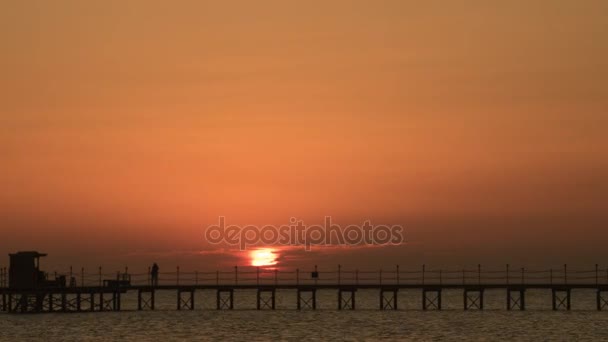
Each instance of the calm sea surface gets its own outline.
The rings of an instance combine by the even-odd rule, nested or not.
[[[174,292],[157,292],[157,311],[136,312],[136,291],[123,296],[123,312],[18,315],[0,314],[0,341],[98,341],[113,340],[120,341],[187,340],[283,340],[287,341],[306,340],[473,340],[552,340],[561,341],[584,340],[608,340],[608,311],[596,312],[595,291],[573,291],[571,312],[551,312],[551,295],[549,291],[529,291],[527,295],[527,311],[505,311],[505,291],[487,291],[485,298],[486,309],[481,312],[462,310],[462,291],[445,291],[443,299],[444,311],[421,311],[421,291],[400,291],[399,296],[399,311],[378,311],[378,291],[358,291],[356,311],[337,311],[337,294],[333,291],[319,291],[317,299],[318,311],[295,311],[296,299],[295,291],[282,291],[277,293],[277,311],[254,311],[256,291],[236,291],[235,296],[236,311],[215,311],[215,293],[211,291],[196,292],[196,311],[175,311],[176,297]]]

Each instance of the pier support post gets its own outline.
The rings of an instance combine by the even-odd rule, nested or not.
[[[35,311],[38,312],[44,312],[44,298],[46,294],[41,294],[39,293],[35,295]]]
[[[7,310],[8,312],[7,307],[7,295],[4,293],[2,293],[2,311],[6,312]]]
[[[483,310],[484,304],[484,288],[478,288],[470,289],[465,288],[463,294],[463,298],[464,310],[475,309],[479,310]]]
[[[518,310],[525,311],[525,289],[523,288],[515,289],[511,288],[507,288],[507,310],[520,309]]]
[[[119,304],[117,302],[117,293],[115,292],[112,293],[112,298],[108,299],[104,299],[104,293],[103,291],[99,293],[99,306],[100,310],[98,311],[112,311],[117,309]]]
[[[80,299],[80,295],[79,293],[73,294],[75,293],[62,293],[62,307],[65,307],[65,309],[61,309],[65,312],[67,312],[80,311],[79,307]]]
[[[42,312],[42,306],[40,301],[41,297],[38,293],[25,292],[23,293],[9,294],[8,312],[34,313]],[[14,300],[14,307],[13,304],[13,298]]]
[[[121,311],[121,292],[117,290],[112,293],[112,310],[115,311]]]
[[[81,310],[81,294],[82,293],[78,292],[76,298],[76,311],[80,312]]]
[[[602,311],[606,309],[608,309],[608,297],[605,297],[604,292],[606,292],[607,291],[599,288],[597,290],[597,298],[596,296],[597,302],[597,309],[598,311]]]
[[[66,312],[67,310],[67,294],[65,293],[61,293],[61,310],[62,312]]]
[[[152,288],[148,290],[139,289],[138,292],[138,310],[155,310],[155,292],[154,288]],[[148,294],[148,296],[144,298],[144,294]]]
[[[442,290],[439,288],[435,289],[423,288],[422,305],[423,310],[433,309],[436,310],[442,310]]]
[[[89,295],[90,305],[90,311],[93,312],[95,311],[95,295],[92,291]]]
[[[354,288],[342,288],[338,290],[338,310],[348,309],[351,310],[355,310],[355,297],[356,289]]]
[[[195,290],[193,289],[178,289],[177,292],[177,310],[181,310],[183,309],[190,310],[194,310],[194,304]]]
[[[297,309],[300,310],[305,309],[309,309],[316,310],[316,289],[300,289],[300,287],[297,291]],[[310,297],[307,298],[307,299],[302,296],[303,293],[310,293]]]
[[[29,306],[28,307],[29,301],[29,294],[21,294],[19,299],[20,311],[26,313],[24,312],[28,312]]]
[[[234,309],[234,289],[218,289],[217,292],[216,302],[216,306],[217,310],[229,309],[230,310]],[[222,294],[228,294],[228,296],[227,297]]]
[[[390,289],[381,289],[380,292],[380,310],[397,310],[398,296],[398,288],[392,288]]]
[[[257,310],[269,309],[274,310],[275,310],[275,303],[276,305],[275,297],[276,291],[274,288],[266,289],[262,288],[258,288],[257,295]],[[264,297],[264,293],[269,294],[269,297]]]
[[[552,310],[558,310],[562,309],[569,310],[571,309],[571,288],[552,288]]]
[[[49,312],[53,312],[54,310],[54,297],[52,292],[51,291],[48,295],[48,308]]]

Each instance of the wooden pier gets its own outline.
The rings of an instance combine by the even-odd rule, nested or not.
[[[566,265],[560,270],[553,269],[536,271],[522,268],[514,271],[508,265],[502,270],[482,270],[480,264],[475,270],[428,270],[423,266],[417,270],[400,270],[398,266],[391,270],[367,271],[352,270],[347,272],[339,266],[334,270],[320,271],[316,268],[308,272],[265,269],[261,268],[241,270],[237,267],[229,271],[201,272],[180,272],[179,266],[174,272],[167,272],[159,274],[158,285],[153,286],[150,272],[129,275],[127,268],[122,272],[103,274],[101,268],[94,273],[85,273],[84,269],[74,272],[53,273],[53,278],[70,280],[66,285],[39,288],[15,289],[9,286],[7,268],[0,268],[0,278],[1,310],[10,313],[99,312],[124,310],[121,304],[123,296],[128,293],[137,293],[137,310],[156,310],[159,291],[175,293],[175,310],[196,310],[195,295],[196,291],[215,291],[216,310],[231,310],[235,308],[235,291],[252,290],[256,292],[256,309],[261,310],[276,310],[276,294],[279,289],[297,292],[296,302],[292,304],[296,310],[317,309],[318,290],[335,291],[337,297],[336,310],[356,310],[356,295],[358,290],[378,290],[379,310],[398,310],[398,296],[400,290],[419,290],[421,294],[421,309],[426,310],[443,310],[442,293],[446,290],[462,290],[463,299],[462,310],[483,310],[485,305],[485,291],[490,290],[503,290],[505,294],[505,310],[526,310],[526,294],[528,290],[543,289],[551,292],[551,306],[553,310],[571,310],[572,290],[589,289],[594,290],[596,294],[596,309],[602,311],[608,310],[608,269],[600,270],[598,266],[590,270],[568,270]]]

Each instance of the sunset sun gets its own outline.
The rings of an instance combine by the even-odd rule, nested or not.
[[[277,254],[273,249],[269,248],[265,248],[261,249],[254,250],[250,252],[251,265],[256,267],[271,266],[278,264],[277,258]]]

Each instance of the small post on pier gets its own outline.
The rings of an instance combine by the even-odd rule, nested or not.
[[[102,284],[102,268],[103,267],[99,266],[99,273],[98,271],[99,279],[99,285],[101,288]]]
[[[597,264],[595,264],[595,276],[596,286],[599,285],[599,265]]]
[[[396,265],[396,280],[398,286],[400,283],[400,278],[399,265]]]
[[[422,267],[422,285],[426,284],[425,283],[425,264],[423,264]]]

